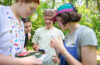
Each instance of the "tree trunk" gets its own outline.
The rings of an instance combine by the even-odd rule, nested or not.
[[[55,6],[55,0],[52,0],[53,2],[52,8],[56,7]]]
[[[100,1],[98,0],[97,1],[97,6],[100,13]]]
[[[88,8],[88,0],[86,0],[86,8]]]
[[[69,0],[69,2],[73,4],[74,5],[75,5],[75,1],[77,0]]]

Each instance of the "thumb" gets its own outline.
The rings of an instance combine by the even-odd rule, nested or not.
[[[54,40],[52,38],[50,42],[50,47],[54,48],[52,47],[54,47],[54,42],[53,44]]]

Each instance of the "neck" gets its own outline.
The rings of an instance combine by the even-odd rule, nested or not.
[[[25,32],[25,34],[28,34],[28,32]]]
[[[18,7],[19,9],[18,4],[14,3],[16,4],[14,4],[11,6],[10,7],[14,14],[17,19],[20,20],[19,18],[18,9]]]
[[[74,23],[70,25],[69,30],[71,31],[70,34],[73,34],[80,26],[80,24],[76,23]]]
[[[49,30],[53,28],[53,25],[50,26],[50,27],[46,25],[47,26],[45,26],[47,30]]]

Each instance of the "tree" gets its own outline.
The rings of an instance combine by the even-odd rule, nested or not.
[[[69,2],[73,4],[77,7],[78,11],[78,12],[82,14],[82,18],[80,22],[80,24],[85,25],[91,28],[95,31],[98,41],[99,47],[100,45],[100,0],[80,0],[82,2],[79,2],[79,0],[61,0],[62,1],[58,0],[42,0],[44,1],[41,0],[40,5],[36,11],[36,13],[35,13],[29,17],[32,22],[32,27],[33,25],[32,32],[31,31],[32,35],[33,35],[36,29],[40,27],[44,26],[44,16],[43,12],[44,14],[44,9],[50,8],[48,9],[52,8],[50,9],[56,9],[61,5],[64,3]],[[12,3],[16,0],[0,0],[0,4],[3,5],[12,5]],[[29,45],[28,49],[32,48],[31,47],[31,43],[32,45],[31,41],[29,41]],[[58,28],[59,28],[57,24],[54,25]],[[63,32],[66,33],[68,32]]]
[[[0,0],[0,4],[3,5],[7,5],[5,6],[9,5],[13,5],[12,4],[14,0]]]
[[[100,0],[97,0],[97,2],[99,13],[100,11]]]

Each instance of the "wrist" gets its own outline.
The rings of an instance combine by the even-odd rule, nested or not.
[[[69,55],[69,52],[64,48],[63,47],[60,51],[60,52],[66,59]]]

